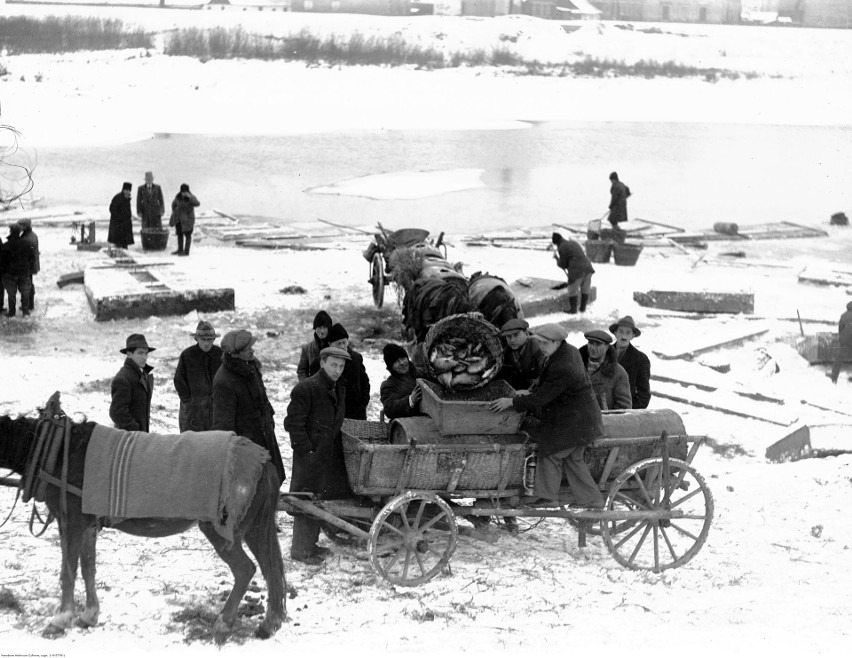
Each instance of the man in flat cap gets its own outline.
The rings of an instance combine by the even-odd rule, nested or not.
[[[383,358],[390,375],[380,386],[380,399],[385,417],[390,420],[399,418],[424,415],[420,410],[420,403],[422,399],[422,392],[417,380],[422,374],[415,368],[403,346],[393,343],[387,343],[383,348]]]
[[[315,316],[313,322],[313,335],[311,340],[303,345],[301,349],[300,358],[297,369],[297,376],[299,382],[314,374],[319,370],[319,354],[322,349],[329,346],[328,335],[333,323],[332,319],[328,313],[324,310],[320,310]]]
[[[341,431],[345,414],[345,388],[341,380],[346,364],[351,358],[347,351],[334,347],[326,347],[320,353],[320,370],[315,374],[297,383],[291,392],[291,400],[288,406],[284,426],[289,433],[293,456],[290,492],[311,492],[321,499],[347,498],[353,495],[349,485],[344,461]],[[321,524],[316,518],[294,513],[293,532],[290,555],[292,559],[311,565],[321,564],[329,549],[317,545]]]
[[[565,271],[568,279],[567,293],[569,297],[569,308],[567,312],[571,314],[576,314],[579,306],[579,312],[585,312],[591,290],[592,275],[595,271],[583,248],[577,241],[564,238],[560,233],[554,232],[552,236],[552,242],[556,248],[555,258],[557,262],[557,266]]]
[[[339,323],[334,323],[328,334],[329,346],[338,348],[348,352],[350,360],[346,362],[342,380],[346,392],[345,399],[345,417],[358,420],[366,420],[366,412],[370,398],[370,382],[364,366],[363,356],[351,347],[349,335],[345,328]]]
[[[116,428],[128,431],[150,432],[150,408],[154,385],[153,368],[147,364],[148,354],[156,349],[149,346],[143,334],[131,334],[126,340],[126,347],[119,350],[126,357],[122,367],[113,379],[111,385],[111,402],[109,414]]]
[[[162,229],[162,217],[165,210],[164,197],[160,186],[154,183],[154,177],[152,172],[149,171],[145,173],[145,183],[137,188],[136,210],[137,214],[141,221],[142,229],[148,229],[153,228],[158,229]]]
[[[219,335],[208,321],[201,320],[197,325],[195,333],[191,334],[196,344],[184,349],[180,356],[174,377],[174,385],[180,399],[179,422],[180,431],[206,431],[212,429],[213,421],[213,401],[212,394],[214,377],[222,363],[223,350],[213,343]]]
[[[114,196],[109,206],[110,220],[107,241],[119,248],[126,249],[129,245],[134,243],[130,200],[132,195],[132,186],[131,182],[124,182],[122,191]]]
[[[507,382],[518,392],[527,391],[537,382],[543,369],[546,358],[540,347],[537,338],[529,335],[529,323],[522,319],[517,318],[508,320],[500,329],[500,335],[505,341],[503,366],[498,376]]]
[[[615,347],[619,363],[627,373],[629,380],[633,409],[646,409],[651,399],[650,380],[650,362],[647,356],[632,345],[632,339],[640,336],[641,332],[631,316],[624,316],[608,328],[615,337],[616,342]]]
[[[274,411],[269,401],[261,373],[261,364],[255,357],[253,346],[257,340],[249,330],[228,331],[221,339],[222,362],[213,379],[212,389],[213,407],[213,430],[233,431],[238,435],[248,438],[268,451],[277,476],[277,489],[286,478],[283,462],[274,431]]]
[[[578,349],[583,361],[597,400],[602,410],[625,409],[632,409],[632,400],[628,375],[624,368],[619,364],[615,349],[611,344],[614,339],[604,330],[594,329],[583,334],[588,343]]]
[[[533,495],[523,501],[528,504],[535,504],[541,501],[548,505],[562,505],[560,486],[564,473],[571,491],[571,504],[575,506],[597,508],[603,507],[604,501],[598,486],[592,478],[584,459],[585,446],[603,435],[602,416],[578,350],[566,342],[567,331],[557,324],[546,324],[534,330],[547,360],[538,383],[530,390],[529,394],[497,399],[490,404],[491,411],[496,413],[511,408],[519,412],[529,412],[538,418],[539,424],[529,429],[538,446],[538,456]]]

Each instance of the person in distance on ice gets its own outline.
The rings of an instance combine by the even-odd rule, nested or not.
[[[552,241],[556,248],[555,258],[559,268],[565,271],[568,279],[567,293],[569,297],[569,308],[566,312],[570,314],[576,314],[579,306],[579,312],[585,312],[591,290],[592,275],[595,271],[583,248],[577,241],[564,238],[559,232],[553,232]]]

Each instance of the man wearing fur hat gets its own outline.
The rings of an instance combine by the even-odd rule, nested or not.
[[[27,245],[32,252],[33,256],[33,263],[30,274],[29,283],[29,293],[26,298],[22,295],[21,305],[26,315],[34,309],[35,289],[33,278],[40,270],[40,253],[38,236],[33,232],[30,218],[23,218],[17,221],[21,232],[20,238],[21,242]]]
[[[286,477],[280,450],[274,432],[274,411],[269,401],[261,373],[261,363],[256,359],[253,347],[257,339],[247,330],[234,330],[226,333],[221,339],[222,364],[213,378],[212,390],[213,406],[213,430],[225,430],[250,439],[267,450],[278,477],[278,487]]]
[[[199,206],[200,202],[190,190],[188,184],[180,185],[180,190],[171,204],[172,212],[169,225],[175,227],[178,243],[178,249],[172,254],[183,256],[189,256],[195,220],[194,208]]]
[[[137,188],[136,212],[141,221],[142,229],[148,229],[153,228],[158,229],[162,229],[162,219],[165,209],[164,198],[162,192],[161,187],[153,182],[154,178],[153,173],[149,171],[145,173],[145,183]]]
[[[832,369],[830,376],[832,382],[836,384],[844,361],[852,358],[852,302],[848,302],[846,308],[847,310],[841,315],[838,325],[839,343]]]
[[[609,327],[609,331],[615,336],[616,342],[615,346],[619,364],[624,368],[628,375],[632,400],[633,409],[646,409],[651,399],[650,380],[650,362],[647,356],[632,345],[632,338],[641,336],[641,332],[631,316],[625,316]]]
[[[345,414],[345,389],[341,380],[346,364],[351,358],[348,351],[334,347],[326,347],[320,353],[320,370],[315,374],[297,383],[291,392],[291,400],[288,406],[284,426],[289,433],[293,454],[292,477],[289,492],[311,492],[321,499],[347,498],[353,495],[349,486],[343,454],[341,431]],[[292,559],[311,565],[321,564],[329,549],[317,546],[321,522],[313,517],[294,514],[293,534],[290,554]]]
[[[302,346],[299,363],[297,369],[297,376],[299,382],[314,374],[319,370],[319,354],[322,349],[329,346],[328,338],[328,334],[333,324],[331,317],[325,310],[320,310],[316,315],[313,321],[313,336],[312,340]]]
[[[593,330],[585,333],[587,344],[579,348],[579,352],[582,358],[597,400],[602,410],[623,409],[632,409],[632,400],[628,375],[624,368],[619,364],[615,349],[612,345],[612,337],[603,330]]]
[[[214,377],[222,362],[223,350],[213,342],[219,335],[210,323],[202,320],[198,323],[195,333],[191,334],[197,343],[185,349],[180,355],[174,378],[174,385],[180,399],[179,422],[180,431],[206,431],[212,429],[213,419],[213,407],[212,390]]]
[[[504,340],[506,345],[503,354],[503,366],[498,376],[507,382],[517,391],[528,391],[537,381],[543,369],[546,358],[541,350],[537,339],[528,333],[529,325],[525,320],[516,318],[508,320],[500,329],[500,335]]]
[[[363,363],[363,356],[351,347],[349,335],[345,328],[339,323],[335,323],[329,331],[328,336],[329,346],[338,348],[347,351],[350,356],[350,360],[346,362],[342,380],[345,390],[346,419],[366,420],[366,412],[370,398],[370,382]]]
[[[131,182],[124,182],[122,191],[114,196],[109,206],[110,220],[107,241],[119,248],[126,249],[129,245],[134,243],[130,200],[132,195],[132,186]]]
[[[116,428],[128,431],[150,432],[150,408],[154,385],[153,368],[147,364],[148,354],[156,349],[149,346],[143,334],[131,334],[126,340],[126,346],[119,351],[126,356],[123,366],[112,380],[111,387],[111,402],[109,414]]]
[[[595,271],[582,246],[574,240],[564,238],[561,234],[554,232],[552,236],[552,242],[556,248],[555,258],[557,262],[557,266],[566,272],[568,280],[567,293],[569,297],[569,308],[567,312],[571,314],[576,314],[579,306],[579,312],[585,312],[591,290],[592,275]]]
[[[390,420],[399,418],[424,415],[420,410],[420,404],[422,397],[422,392],[416,378],[421,376],[412,363],[406,351],[402,346],[392,343],[387,343],[383,348],[383,358],[390,375],[380,386],[380,399],[385,417]]]

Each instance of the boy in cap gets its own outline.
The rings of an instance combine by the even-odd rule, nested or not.
[[[491,411],[496,413],[511,408],[519,412],[529,412],[536,415],[541,422],[530,431],[538,446],[538,456],[533,495],[522,502],[533,504],[543,500],[546,505],[561,506],[560,487],[564,473],[570,487],[573,505],[581,507],[602,508],[604,503],[601,493],[584,460],[585,447],[603,434],[602,417],[578,350],[566,342],[567,331],[557,324],[546,324],[536,329],[536,335],[547,360],[538,383],[528,394],[494,400],[490,405]]]
[[[500,335],[505,342],[503,367],[499,375],[517,391],[528,391],[537,381],[543,369],[546,358],[541,350],[537,339],[528,333],[529,325],[524,319],[514,318],[503,324],[500,330]]]
[[[557,266],[566,272],[568,280],[569,309],[566,310],[570,314],[576,314],[579,306],[579,312],[585,312],[591,290],[592,275],[596,272],[580,244],[573,240],[564,238],[560,233],[554,232],[552,236],[552,242],[556,247],[555,257],[557,262]]]
[[[109,414],[116,428],[128,431],[150,432],[150,408],[154,385],[153,368],[147,364],[148,356],[155,348],[149,346],[143,334],[131,334],[126,340],[126,346],[119,351],[126,356],[123,366],[112,380],[111,387],[111,402]]]
[[[335,323],[329,331],[327,338],[330,346],[338,348],[348,352],[350,360],[346,362],[342,380],[345,390],[346,418],[361,420],[366,420],[366,412],[370,397],[370,382],[363,363],[363,356],[351,347],[348,333],[340,323]]]
[[[130,200],[132,195],[132,183],[124,182],[121,192],[114,196],[109,206],[110,220],[107,241],[119,248],[126,249],[129,245],[134,243]]]
[[[289,433],[293,456],[290,492],[313,492],[320,500],[353,497],[348,481],[343,454],[341,431],[345,414],[345,391],[342,378],[346,363],[351,360],[350,352],[336,347],[327,347],[320,351],[320,370],[315,374],[297,383],[291,392],[291,400],[288,406],[284,426]],[[292,559],[311,565],[321,564],[329,549],[317,546],[321,522],[313,517],[294,513],[293,534],[290,554]]]
[[[297,376],[299,382],[314,374],[319,370],[319,354],[322,349],[329,346],[328,338],[328,334],[333,324],[331,317],[325,310],[320,310],[316,315],[313,321],[313,328],[314,334],[312,340],[302,346],[299,363],[297,369]]]
[[[180,432],[189,431],[206,431],[212,429],[213,421],[213,405],[212,390],[214,377],[222,362],[223,350],[213,343],[219,335],[208,321],[201,320],[197,325],[195,333],[191,334],[197,343],[185,349],[180,355],[174,377],[174,385],[180,399],[179,422]]]
[[[422,392],[416,378],[421,376],[412,363],[405,349],[400,345],[388,342],[383,348],[383,358],[390,375],[380,386],[380,399],[385,417],[390,420],[398,418],[424,415],[420,410],[420,402],[422,398]]]
[[[261,373],[261,363],[256,359],[253,347],[257,339],[247,330],[234,330],[226,333],[221,339],[222,364],[215,374],[212,387],[213,409],[213,429],[234,431],[237,435],[248,438],[268,451],[278,479],[277,489],[286,477],[280,451],[274,431],[274,411],[269,401]]]
[[[618,364],[615,348],[611,345],[612,337],[604,331],[596,329],[587,332],[583,335],[587,340],[587,344],[578,349],[583,361],[597,400],[602,410],[623,409],[632,409],[632,400],[628,375],[622,366]]]
[[[632,400],[632,408],[637,409],[646,409],[651,399],[650,382],[650,361],[646,355],[631,344],[632,338],[641,336],[641,332],[631,316],[624,316],[609,327],[609,331],[615,336],[616,342],[615,347],[619,363],[627,373],[629,381]]]

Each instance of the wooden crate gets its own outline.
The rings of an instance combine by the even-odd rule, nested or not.
[[[417,379],[422,389],[421,411],[431,418],[442,435],[487,434],[514,434],[519,432],[524,415],[511,409],[498,413],[492,413],[489,409],[490,402],[500,397],[513,397],[514,389],[503,380],[493,380],[481,388],[450,393],[439,384],[435,384],[423,379]]]

